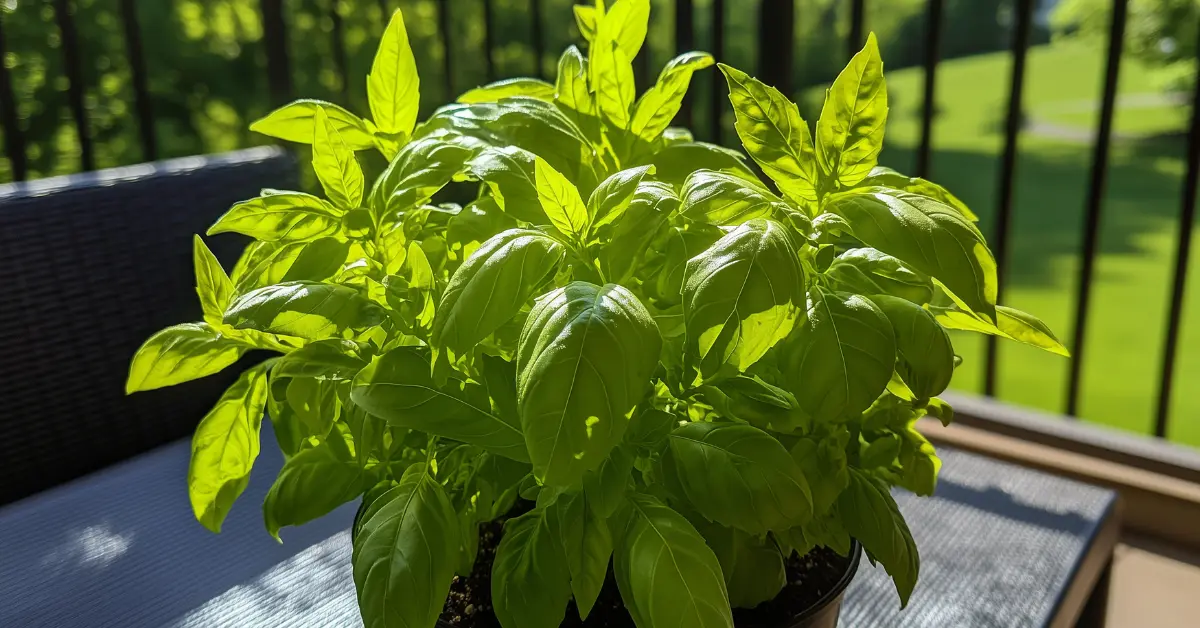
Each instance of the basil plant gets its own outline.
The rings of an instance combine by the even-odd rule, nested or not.
[[[751,607],[774,597],[785,586],[785,560],[820,545],[848,555],[854,538],[891,576],[904,604],[918,581],[918,550],[888,488],[932,494],[941,462],[913,422],[927,414],[949,422],[953,411],[940,399],[958,362],[947,329],[994,334],[1065,355],[1064,349],[1039,319],[997,304],[996,265],[970,211],[941,186],[877,166],[888,109],[881,59],[873,36],[829,88],[814,133],[785,94],[722,64],[744,153],[693,140],[687,130],[670,127],[693,73],[714,64],[710,55],[689,51],[668,63],[653,86],[638,97],[631,64],[647,33],[649,0],[574,7],[587,52],[570,46],[560,58],[555,82],[516,78],[471,90],[418,125],[419,80],[400,12],[388,26],[367,80],[370,120],[327,102],[302,99],[275,111],[251,128],[277,138],[309,144],[324,197],[274,189],[232,207],[207,233],[235,232],[255,238],[228,275],[197,236],[194,265],[204,320],[166,328],[149,339],[132,360],[128,392],[172,385],[218,372],[254,348],[280,353],[245,371],[201,421],[194,436],[187,488],[198,521],[215,532],[249,481],[265,412],[286,460],[262,507],[266,528],[272,536],[362,498],[354,523],[353,570],[362,616],[368,626],[433,627],[455,576],[473,572],[483,523],[505,522],[490,574],[492,608],[506,628],[554,628],[563,621],[570,598],[582,618],[589,614],[610,571],[638,628],[733,625],[731,607]],[[355,151],[378,150],[391,164],[368,191]],[[475,197],[464,206],[440,201],[454,191]]]

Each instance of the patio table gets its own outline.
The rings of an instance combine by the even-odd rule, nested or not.
[[[263,447],[249,486],[228,517],[221,535],[211,534],[192,519],[185,483],[190,444],[183,440],[0,509],[0,626],[75,628],[164,626],[187,627],[310,627],[360,626],[350,565],[349,526],[356,506],[347,504],[322,520],[282,531],[282,546],[269,537],[262,526],[260,505],[282,462],[267,421],[263,423]],[[847,594],[840,625],[848,627],[875,626],[999,627],[1101,625],[1109,566],[1119,530],[1119,506],[1114,492],[943,447],[940,451],[944,464],[936,496],[921,499],[898,490],[896,499],[912,527],[921,556],[921,578],[908,608],[901,612],[894,589],[881,568],[874,568],[866,561]]]

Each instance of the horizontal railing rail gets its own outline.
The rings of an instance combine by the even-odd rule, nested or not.
[[[1075,285],[1070,365],[1063,413],[1073,417],[1079,413],[1093,295],[1129,0],[1112,0],[1101,99],[1083,209],[1081,259]],[[997,172],[996,203],[991,232],[998,270],[999,294],[1004,295],[1011,268],[1013,217],[1028,52],[1038,1],[1011,0],[1011,64],[1003,126],[1003,146]],[[1193,87],[1177,234],[1174,244],[1165,336],[1154,413],[1154,433],[1161,438],[1168,433],[1173,386],[1176,379],[1183,311],[1200,172],[1200,88]],[[88,113],[84,67],[88,60],[81,48],[74,0],[21,0],[16,10],[51,10],[61,38],[61,78],[67,86],[67,102],[79,144],[79,171],[96,168],[95,143]],[[138,11],[152,0],[118,0],[118,15],[134,101],[126,114],[135,118],[142,159],[155,161],[162,152],[155,122],[156,102],[150,89],[143,28]],[[786,94],[795,95],[796,0],[759,0],[756,42],[757,75]],[[919,138],[915,152],[915,175],[929,177],[933,166],[936,81],[945,29],[946,2],[926,0]],[[289,15],[283,0],[256,0],[261,22],[267,91],[272,106],[295,98],[295,67],[289,51]],[[673,4],[675,48],[685,50],[697,45],[697,22],[707,25],[707,47],[721,60],[729,48],[726,34],[731,11],[751,6],[742,2],[677,0]],[[12,177],[19,182],[29,177],[28,133],[22,126],[12,73],[4,59],[12,53],[11,36],[6,39],[5,11],[0,7],[0,129]],[[718,144],[726,139],[728,103],[722,81],[710,80],[706,94],[693,89],[676,120]],[[350,87],[344,15],[368,4],[370,0],[329,0],[319,3],[330,26],[333,70],[339,75],[341,95],[349,100]],[[460,58],[446,36],[452,31],[451,0],[435,0],[445,94],[453,94],[467,86],[455,84],[456,68],[475,61]],[[533,53],[535,75],[547,75],[545,2],[528,0],[528,43]],[[483,21],[483,68],[488,81],[498,77],[496,2],[479,0],[477,17]],[[837,8],[847,16],[845,51],[852,55],[864,42],[870,5],[866,0],[844,0]],[[990,397],[996,394],[999,369],[996,337],[986,339],[982,390]],[[652,81],[645,49],[635,62],[640,86]],[[376,0],[384,20],[393,8],[405,5],[397,0]],[[708,118],[696,127],[693,110],[701,97]],[[706,6],[709,15],[701,15],[696,8]]]

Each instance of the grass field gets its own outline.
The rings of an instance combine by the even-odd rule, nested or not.
[[[1082,416],[1088,420],[1143,433],[1152,432],[1161,364],[1184,165],[1187,106],[1163,96],[1154,71],[1127,60],[1121,70],[1119,107],[1104,207],[1083,376]],[[1029,123],[1021,136],[1006,303],[1041,316],[1065,342],[1071,338],[1086,191],[1103,69],[1103,51],[1083,44],[1055,44],[1031,49],[1026,82],[1025,113]],[[994,214],[1010,65],[1007,53],[947,61],[939,67],[933,179],[947,186],[981,215],[981,227],[990,235]],[[1193,254],[1169,429],[1170,439],[1200,447],[1200,255]],[[1067,360],[1007,342],[1000,352],[999,396],[1007,402],[1055,411],[1064,409],[1068,366]],[[918,67],[888,74],[891,109],[883,164],[911,173],[918,138],[923,73]],[[953,381],[956,389],[978,392],[982,385],[983,342],[975,337],[956,337],[956,346],[966,361]]]

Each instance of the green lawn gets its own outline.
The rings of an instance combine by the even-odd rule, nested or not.
[[[1155,72],[1128,60],[1122,67],[1119,104],[1103,218],[1084,368],[1082,416],[1089,420],[1143,433],[1152,432],[1179,211],[1187,108],[1162,97]],[[1103,50],[1080,44],[1057,44],[1031,49],[1026,82],[1026,114],[1031,123],[1021,139],[1006,303],[1044,318],[1065,342],[1071,338],[1085,196],[1091,160],[1090,130],[1096,126],[1103,68]],[[961,197],[980,215],[985,234],[992,230],[1010,63],[1008,54],[992,54],[945,62],[939,68],[933,178]],[[999,395],[1008,402],[1055,411],[1063,410],[1069,363],[1062,358],[1009,343],[1001,349]],[[1193,255],[1169,432],[1172,440],[1200,446],[1200,372],[1200,256]],[[918,141],[923,73],[918,67],[888,74],[891,109],[884,163],[905,172],[913,170],[913,153]],[[963,335],[955,344],[966,361],[953,382],[957,389],[977,392],[982,386],[983,342]]]

